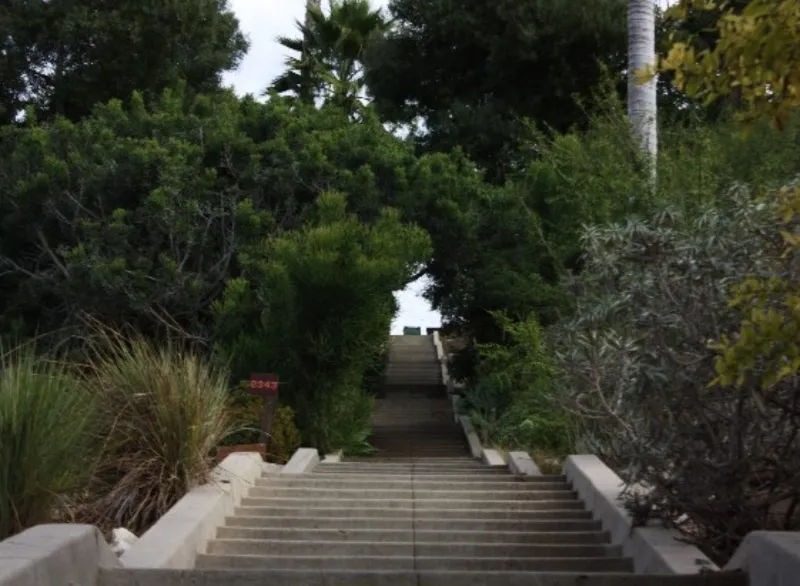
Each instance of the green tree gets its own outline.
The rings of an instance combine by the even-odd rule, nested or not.
[[[368,226],[346,211],[346,197],[340,193],[322,194],[304,229],[273,238],[245,252],[243,277],[229,282],[223,299],[216,304],[218,349],[231,363],[235,372],[244,373],[268,366],[280,375],[282,399],[295,409],[299,427],[307,444],[324,451],[346,448],[361,440],[370,423],[371,403],[364,387],[364,375],[380,356],[395,310],[393,292],[404,287],[420,264],[426,261],[430,253],[430,241],[422,229],[401,223],[398,212],[384,209],[375,223]]]
[[[324,14],[319,5],[308,4],[305,23],[296,22],[300,34],[298,38],[279,37],[278,42],[284,47],[299,54],[286,59],[287,70],[273,81],[269,88],[280,93],[291,92],[303,101],[311,103],[320,98],[325,102],[334,104],[351,112],[358,109],[364,88],[362,60],[367,44],[373,36],[387,28],[387,23],[379,10],[372,10],[369,0],[329,0],[329,15]]]
[[[150,336],[172,329],[208,344],[212,302],[222,291],[226,281],[239,275],[238,255],[242,248],[276,233],[299,229],[320,192],[329,188],[348,192],[348,209],[369,224],[377,219],[383,205],[412,198],[408,178],[419,163],[412,149],[387,132],[375,116],[366,111],[359,124],[352,123],[347,113],[330,106],[321,110],[278,98],[262,104],[224,92],[189,100],[185,94],[170,91],[150,106],[138,96],[127,109],[118,101],[97,108],[96,113],[77,123],[62,119],[49,123],[5,127],[0,132],[0,329],[8,331],[22,318],[29,331],[79,333],[84,330],[81,317],[85,312],[110,325],[128,323]]]
[[[790,0],[752,0],[744,6],[736,2],[709,3],[696,0],[683,0],[674,11],[676,17],[687,18],[692,10],[716,15],[717,45],[698,50],[688,42],[676,42],[662,67],[675,74],[675,83],[691,95],[703,97],[708,103],[735,96],[737,118],[752,127],[753,122],[766,118],[783,131],[792,121],[796,123],[800,100],[800,7]],[[800,209],[800,190],[795,179],[767,197],[777,198],[778,207],[774,224],[777,228],[776,242],[764,242],[764,251],[779,261],[772,272],[759,271],[745,277],[732,288],[731,306],[741,311],[742,321],[735,332],[726,332],[714,346],[717,351],[715,385],[749,388],[755,385],[773,396],[786,384],[796,382],[800,368],[800,299],[797,295],[797,265],[800,248],[797,220]]]
[[[163,89],[185,80],[194,91],[206,91],[219,87],[221,72],[235,68],[247,48],[247,43],[239,30],[237,21],[226,0],[121,0],[114,2],[107,0],[9,0],[0,10],[0,123],[12,122],[25,107],[33,106],[40,118],[51,118],[58,114],[74,120],[87,116],[94,104],[114,98],[128,99],[135,89],[155,96]]]
[[[683,0],[672,10],[675,18],[688,18],[692,14],[699,13],[716,22],[712,30],[717,42],[713,45],[693,44],[694,36],[675,42],[661,68],[674,74],[674,83],[691,96],[703,99],[710,103],[723,98],[733,98],[739,119],[750,122],[768,116],[779,128],[785,123],[790,113],[800,107],[800,57],[797,52],[800,41],[800,6],[792,0],[752,0],[743,6],[741,1],[726,1],[714,3],[703,0]]]
[[[528,154],[519,152],[519,143],[525,133],[517,118],[530,117],[535,123],[563,132],[586,119],[573,96],[588,98],[602,76],[602,64],[618,76],[621,85],[625,65],[626,31],[626,0],[583,2],[579,0],[392,0],[389,6],[395,25],[367,50],[367,84],[381,115],[389,121],[409,123],[421,118],[426,132],[418,140],[427,149],[448,150],[458,145],[487,172],[487,179],[502,183],[507,176],[525,164]]]
[[[203,339],[211,302],[218,294],[233,269],[236,249],[251,238],[260,238],[271,230],[274,222],[264,204],[256,199],[252,163],[256,145],[242,131],[262,107],[227,94],[198,98],[188,113],[184,108],[185,95],[169,91],[150,109],[138,94],[126,110],[119,101],[97,107],[95,114],[77,123],[62,119],[41,125],[7,126],[0,130],[0,165],[3,175],[0,205],[4,225],[0,233],[0,319],[4,328],[21,316],[30,330],[44,333],[65,328],[70,334],[82,331],[82,315],[87,313],[110,325],[126,323],[148,334],[173,329]]]

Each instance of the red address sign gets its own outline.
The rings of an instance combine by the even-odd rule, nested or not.
[[[252,393],[262,396],[277,396],[279,389],[279,383],[277,374],[271,373],[251,373],[249,381],[249,388]]]

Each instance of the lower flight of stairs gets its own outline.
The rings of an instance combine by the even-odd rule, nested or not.
[[[469,457],[447,459],[402,459],[379,463],[356,462],[322,463],[313,473],[291,477],[278,475],[262,477],[195,562],[197,568],[269,570],[270,585],[299,584],[297,570],[316,574],[348,572],[361,583],[378,584],[380,580],[364,582],[368,574],[391,572],[406,575],[422,572],[457,572],[453,583],[488,572],[482,584],[504,584],[510,573],[631,573],[631,560],[621,557],[620,547],[609,545],[609,538],[561,476],[518,478],[503,469],[485,467]]]

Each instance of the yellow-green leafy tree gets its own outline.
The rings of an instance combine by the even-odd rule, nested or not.
[[[786,121],[800,106],[800,3],[796,0],[753,0],[737,13],[726,0],[683,0],[671,10],[684,18],[690,10],[716,11],[719,40],[715,46],[697,52],[690,43],[675,43],[661,66],[662,70],[674,72],[676,85],[691,96],[704,98],[708,102],[724,97],[735,97],[738,119],[746,124],[767,118],[780,130]],[[773,241],[775,264],[762,274],[749,277],[732,287],[731,306],[741,309],[742,319],[739,331],[711,346],[719,353],[716,360],[717,377],[711,383],[722,385],[758,385],[764,392],[800,371],[800,219],[800,184],[795,182],[782,188],[768,203],[776,208],[775,223],[779,233]]]
[[[792,111],[800,106],[800,3],[795,0],[752,0],[740,11],[734,10],[733,4],[727,0],[683,0],[671,9],[673,15],[685,18],[690,11],[707,11],[719,13],[716,23],[720,40],[713,46],[699,51],[694,48],[691,41],[674,43],[661,65],[661,70],[674,72],[674,84],[692,97],[700,97],[710,102],[726,96],[735,96],[738,109],[738,117],[745,122],[769,116],[779,129]]]

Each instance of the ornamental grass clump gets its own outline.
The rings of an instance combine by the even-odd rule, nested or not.
[[[226,416],[229,374],[225,369],[214,366],[194,354],[169,343],[158,347],[138,336],[124,337],[116,333],[103,332],[89,362],[88,384],[100,399],[104,418],[108,424],[108,445],[103,466],[97,477],[96,494],[102,495],[98,503],[104,520],[139,533],[147,529],[192,488],[207,481],[213,464],[212,450],[231,430]]]
[[[68,499],[85,488],[96,468],[103,446],[102,438],[98,437],[98,403],[63,362],[38,357],[33,345],[27,344],[7,351],[0,347],[0,540],[31,526],[53,520]]]

